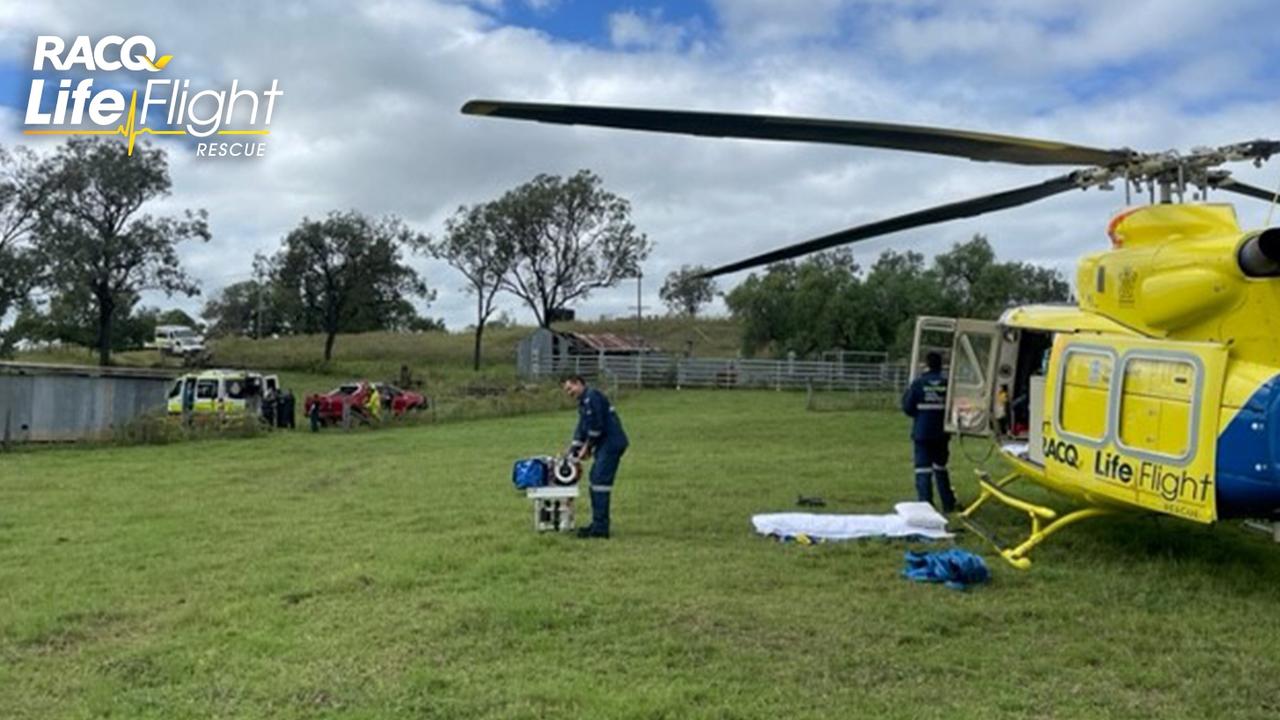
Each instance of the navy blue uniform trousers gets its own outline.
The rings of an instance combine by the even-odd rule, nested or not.
[[[914,454],[915,484],[919,501],[933,503],[933,486],[936,482],[941,502],[941,509],[945,512],[952,512],[956,507],[956,499],[951,485],[947,468],[949,457],[949,438],[945,436],[936,439],[914,441]]]
[[[620,460],[628,446],[612,447],[605,445],[596,449],[595,456],[589,475],[592,513],[592,526],[595,531],[608,533],[610,524],[610,499]]]

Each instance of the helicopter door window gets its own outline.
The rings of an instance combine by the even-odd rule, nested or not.
[[[996,324],[984,321],[960,320],[957,324],[950,366],[945,428],[950,432],[972,435],[990,435],[992,431],[991,405],[998,344]]]
[[[1200,371],[1193,357],[1135,354],[1126,356],[1122,364],[1121,396],[1118,411],[1118,441],[1122,448],[1135,454],[1151,456],[1157,459],[1180,461],[1188,458],[1195,443],[1197,424]]]
[[[1115,362],[1115,355],[1108,348],[1084,349],[1076,347],[1066,349],[1060,371],[1056,418],[1059,434],[1092,444],[1099,444],[1108,437],[1108,426],[1110,389]]]

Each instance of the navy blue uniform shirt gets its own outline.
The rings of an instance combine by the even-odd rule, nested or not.
[[[579,419],[574,435],[575,442],[584,442],[593,450],[600,448],[611,450],[625,449],[629,443],[621,422],[607,397],[600,391],[588,386],[579,398]]]
[[[941,371],[929,371],[919,377],[912,383],[903,396],[902,403],[903,412],[914,419],[911,438],[916,441],[927,441],[947,438],[944,428],[944,418],[947,390],[947,378]]]

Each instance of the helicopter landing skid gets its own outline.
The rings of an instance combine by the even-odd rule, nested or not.
[[[1113,513],[1109,508],[1091,507],[1076,510],[1060,517],[1057,511],[1010,495],[1004,490],[1022,475],[1014,472],[993,483],[988,472],[977,470],[980,495],[958,516],[966,526],[993,546],[1001,556],[1015,568],[1025,570],[1031,567],[1030,551],[1056,532],[1079,521]],[[974,515],[983,504],[991,498],[1009,507],[1026,512],[1030,518],[1031,530],[1027,538],[1014,547],[1004,546],[991,531],[976,521]]]

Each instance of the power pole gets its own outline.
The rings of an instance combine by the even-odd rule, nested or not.
[[[257,308],[255,326],[255,340],[261,340],[261,331],[263,320],[264,305],[263,290],[262,282],[258,282],[256,287],[257,301]]]
[[[637,342],[641,342],[642,334],[642,311],[643,309],[641,287],[643,272],[638,270],[636,278],[637,282],[636,326],[636,338]]]

